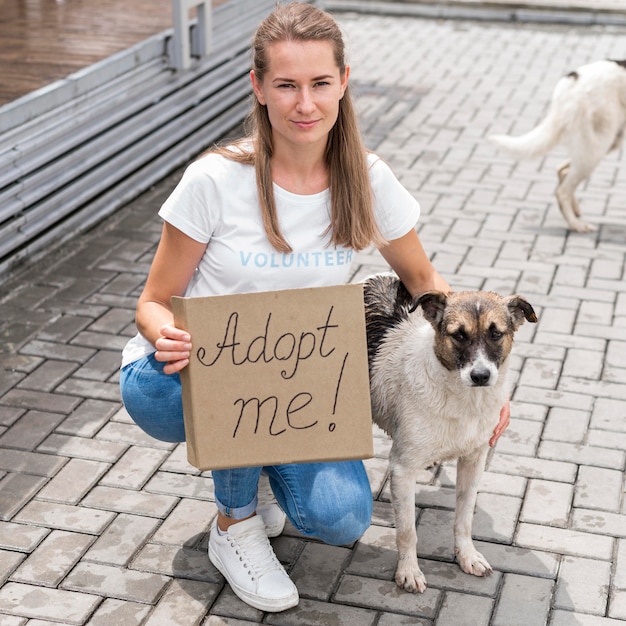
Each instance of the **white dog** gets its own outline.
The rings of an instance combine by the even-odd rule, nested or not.
[[[576,232],[591,232],[596,228],[580,219],[580,210],[574,194],[577,186],[588,177],[608,152],[619,147],[626,127],[626,61],[603,60],[582,66],[559,80],[555,87],[546,117],[537,127],[523,136],[493,135],[488,139],[518,157],[533,157],[543,155],[560,143],[567,149],[568,160],[557,169],[559,183],[556,192],[559,207],[569,227]]]
[[[456,557],[463,571],[480,577],[492,572],[491,566],[473,545],[471,531],[478,486],[489,448],[488,441],[499,419],[500,411],[509,396],[507,380],[508,359],[516,330],[526,320],[536,323],[537,319],[530,304],[520,296],[503,297],[487,292],[460,292],[447,295],[436,291],[426,292],[413,301],[399,279],[390,275],[377,275],[365,280],[364,291],[373,419],[392,439],[390,458],[391,497],[395,518],[398,561],[395,579],[399,586],[410,592],[424,592],[426,580],[418,565],[415,517],[415,472],[439,461],[457,459],[456,516],[454,528]]]

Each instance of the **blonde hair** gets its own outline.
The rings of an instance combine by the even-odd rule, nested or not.
[[[329,229],[331,243],[360,250],[372,244],[381,245],[384,241],[376,222],[373,209],[373,195],[368,173],[367,154],[358,126],[356,115],[348,85],[339,104],[338,119],[329,134],[325,154],[325,162],[328,169],[331,204],[331,223]],[[268,47],[274,43],[284,41],[327,41],[332,44],[336,63],[343,78],[346,71],[343,36],[337,23],[329,14],[309,4],[291,1],[288,5],[279,6],[261,22],[254,35],[252,69],[261,83],[268,68]],[[255,167],[258,193],[266,236],[273,247],[282,252],[291,252],[292,248],[283,235],[277,218],[270,163],[273,152],[272,128],[266,107],[255,98],[246,123],[250,138],[240,140],[230,147],[217,148],[217,152],[229,158]],[[243,147],[252,140],[252,150]]]

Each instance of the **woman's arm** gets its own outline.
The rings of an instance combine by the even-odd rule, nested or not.
[[[170,302],[171,295],[182,296],[198,265],[206,249],[206,245],[196,241],[166,222],[163,227],[162,234],[144,289],[138,301],[136,312],[136,324],[139,332],[151,342],[156,348],[155,358],[159,361],[168,363],[163,370],[167,374],[178,372],[188,364],[191,347],[191,338],[188,333],[175,327]]]
[[[434,268],[424,250],[416,230],[412,230],[405,235],[388,243],[379,250],[383,257],[396,273],[412,296],[430,290],[439,290],[447,293],[451,291],[450,286]]]

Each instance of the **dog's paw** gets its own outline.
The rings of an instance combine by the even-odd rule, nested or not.
[[[411,593],[423,593],[426,588],[426,580],[424,575],[418,566],[409,566],[400,564],[397,569],[395,577],[396,584],[401,588]]]
[[[597,227],[582,220],[578,219],[570,219],[568,222],[570,228],[574,231],[580,233],[588,233],[597,231]]]
[[[457,550],[456,557],[458,562],[462,570],[466,573],[481,577],[490,575],[493,571],[493,570],[483,555],[474,549],[473,549],[462,554]]]

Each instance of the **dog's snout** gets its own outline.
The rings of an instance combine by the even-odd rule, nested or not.
[[[488,368],[481,367],[475,367],[470,373],[470,377],[474,385],[479,386],[484,386],[488,384],[490,379],[491,374]]]

